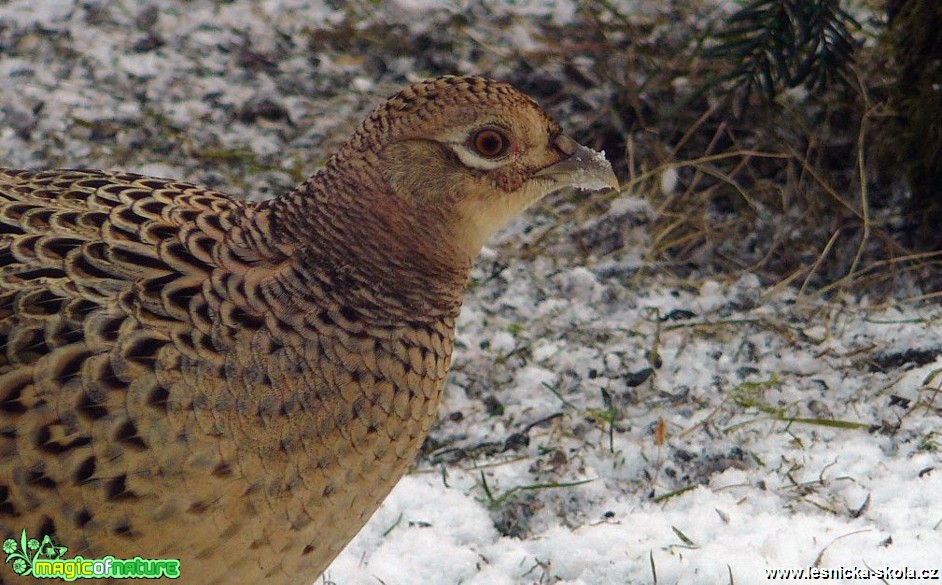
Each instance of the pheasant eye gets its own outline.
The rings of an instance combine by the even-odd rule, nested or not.
[[[482,156],[486,158],[495,158],[505,153],[509,145],[509,141],[503,134],[496,130],[492,129],[485,129],[478,132],[473,138],[473,146],[475,151]]]

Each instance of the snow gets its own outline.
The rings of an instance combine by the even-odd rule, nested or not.
[[[679,174],[675,168],[668,168],[661,173],[660,180],[660,186],[662,194],[667,196],[671,194],[676,190],[679,180]]]
[[[616,197],[579,194],[605,200],[604,210],[581,218],[564,196],[544,202],[490,241],[476,264],[459,324],[453,369],[428,450],[320,582],[348,585],[464,584],[765,583],[767,568],[848,567],[942,569],[942,307],[929,304],[880,302],[840,296],[825,301],[811,293],[765,287],[754,274],[682,282],[646,259],[652,206],[627,192]],[[348,14],[329,2],[256,0],[153,2],[151,19],[137,2],[84,3],[55,0],[12,0],[0,6],[0,155],[12,167],[94,166],[176,177],[262,198],[291,187],[298,172],[312,173],[370,108],[402,82],[396,75],[423,76],[413,55],[387,54],[379,75],[364,58],[312,41],[311,32],[344,21]],[[473,29],[481,44],[539,46],[540,35],[528,34],[527,19],[569,20],[577,9],[574,1],[491,2],[493,14],[512,16],[506,38],[486,39],[487,28]],[[434,32],[436,11],[461,10],[460,5],[397,0],[383,6],[393,21]],[[288,120],[253,122],[239,117],[244,107],[268,97],[288,111]],[[150,32],[164,40],[159,48],[138,53],[128,49]],[[662,191],[675,192],[676,172],[662,173]],[[656,3],[633,2],[622,11],[657,9]],[[113,141],[99,135],[111,124],[118,128]]]

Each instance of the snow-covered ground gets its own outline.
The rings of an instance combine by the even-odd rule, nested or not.
[[[556,197],[519,219],[492,241],[476,267],[461,319],[454,368],[436,427],[418,463],[322,579],[339,585],[484,584],[685,584],[806,582],[766,577],[769,569],[846,569],[844,582],[917,582],[890,574],[863,581],[860,570],[910,570],[942,582],[942,307],[846,297],[825,301],[790,289],[770,290],[749,273],[716,280],[678,281],[645,260],[651,208],[624,192],[588,214],[581,195]],[[366,111],[398,85],[433,68],[436,56],[359,47],[328,31],[345,22],[356,30],[381,21],[429,37],[428,2],[380,2],[381,18],[369,15],[376,2],[335,9],[321,2],[259,0],[75,2],[67,0],[10,0],[0,5],[0,161],[4,166],[117,168],[186,179],[255,198],[279,193],[313,171]],[[526,48],[539,41],[519,19],[567,19],[575,13],[571,1],[492,2],[495,21],[507,23],[498,39],[489,27],[468,27],[487,57],[510,43]],[[477,71],[472,54],[439,56],[460,74]],[[479,4],[453,2],[450,10],[481,13]],[[445,50],[432,35],[428,51]]]

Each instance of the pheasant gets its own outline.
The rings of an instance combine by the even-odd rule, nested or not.
[[[619,186],[603,155],[573,142],[532,100],[507,84],[479,77],[446,77],[414,83],[378,106],[323,168],[288,194],[254,204],[189,183],[124,172],[0,170],[0,538],[45,535],[84,559],[179,559],[180,583],[311,584],[366,522],[414,458],[433,421],[451,361],[455,325],[472,262],[487,235],[539,198],[565,187],[599,190]],[[36,582],[16,576],[9,565],[0,565],[0,582]]]

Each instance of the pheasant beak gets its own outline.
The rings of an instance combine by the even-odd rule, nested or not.
[[[535,177],[548,178],[554,181],[554,190],[570,186],[586,190],[595,191],[611,189],[619,190],[619,184],[610,164],[605,158],[603,153],[598,152],[577,143],[567,136],[561,134],[556,137],[554,144],[556,149],[562,156],[561,160],[535,173]]]

